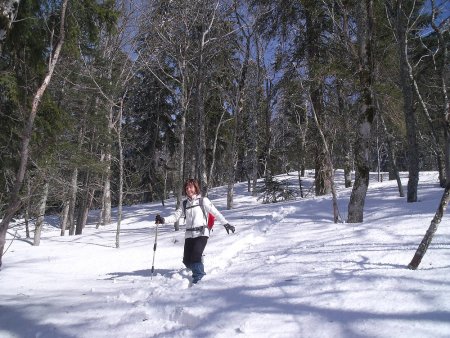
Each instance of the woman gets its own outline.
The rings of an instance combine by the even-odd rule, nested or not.
[[[184,216],[186,226],[183,262],[188,269],[192,270],[192,283],[196,284],[205,274],[202,259],[203,252],[208,240],[210,231],[207,226],[207,215],[210,213],[223,224],[229,235],[229,231],[235,232],[235,227],[230,225],[223,215],[219,212],[208,198],[201,196],[198,180],[192,179],[188,179],[184,185],[184,190],[188,200],[183,202],[183,207],[179,208],[171,215],[165,218],[157,215],[154,222],[158,224],[174,223]]]

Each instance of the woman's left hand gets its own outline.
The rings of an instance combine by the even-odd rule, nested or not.
[[[227,232],[228,235],[230,230],[231,231],[232,231],[233,234],[235,231],[235,227],[227,223],[228,224],[223,225],[225,228]]]

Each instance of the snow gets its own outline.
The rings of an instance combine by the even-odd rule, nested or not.
[[[333,224],[331,196],[314,197],[310,193],[306,198],[272,204],[263,204],[246,192],[246,184],[236,184],[235,209],[226,211],[226,188],[214,188],[209,197],[237,229],[237,233],[228,235],[222,226],[216,225],[205,251],[205,269],[207,274],[199,284],[192,286],[181,262],[184,236],[184,231],[175,232],[170,224],[159,228],[154,277],[151,272],[155,234],[154,216],[158,213],[166,216],[173,210],[174,202],[126,207],[120,239],[121,249],[115,249],[115,223],[95,230],[95,213],[91,214],[89,224],[82,235],[60,237],[55,218],[47,217],[40,247],[31,246],[19,221],[9,232],[6,252],[0,274],[0,337],[259,337],[450,337],[450,221],[445,214],[432,243],[417,271],[406,269],[436,210],[443,192],[435,172],[421,172],[419,186],[419,203],[407,203],[405,198],[400,198],[395,181],[376,182],[376,175],[372,174],[365,206],[364,224]],[[336,174],[340,212],[345,219],[351,189],[343,189],[343,176],[340,170]],[[308,175],[303,183],[308,190],[312,183],[312,175]],[[297,181],[296,172],[282,177]],[[407,178],[404,172],[401,180],[406,187]],[[19,237],[10,243],[16,230]]]

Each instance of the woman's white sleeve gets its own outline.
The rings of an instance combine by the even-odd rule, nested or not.
[[[169,216],[165,217],[164,218],[164,223],[174,223],[180,219],[183,214],[183,208],[181,207],[177,209],[176,209],[174,213]]]
[[[210,213],[213,214],[216,219],[217,219],[222,223],[220,224],[225,224],[229,223],[225,218],[217,209],[210,200],[206,197],[204,197],[203,200],[203,202],[206,214]]]

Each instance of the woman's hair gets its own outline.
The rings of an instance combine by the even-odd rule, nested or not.
[[[185,194],[187,186],[192,185],[194,186],[196,194],[198,194],[200,193],[200,189],[198,180],[194,179],[190,178],[192,179],[187,179],[185,183],[184,184],[183,191]]]

